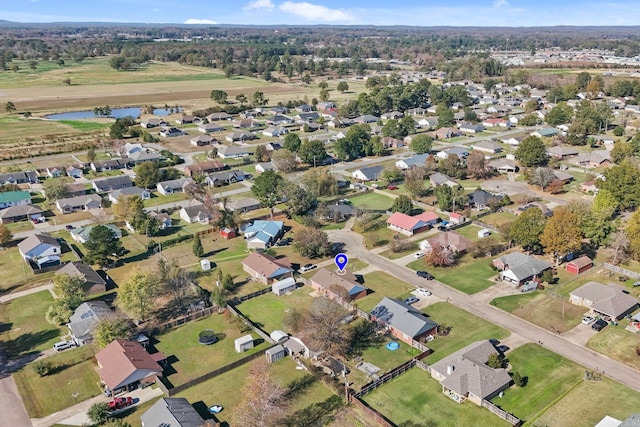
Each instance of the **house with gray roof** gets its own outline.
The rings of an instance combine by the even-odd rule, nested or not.
[[[106,192],[134,186],[130,176],[126,175],[122,175],[120,176],[116,176],[100,179],[94,180],[92,184],[95,191],[99,193]]]
[[[43,210],[39,207],[34,205],[28,204],[23,204],[15,206],[0,210],[0,224],[5,224],[12,223],[17,221],[26,220],[35,220],[43,216]]]
[[[211,215],[206,207],[202,204],[198,204],[192,206],[182,207],[180,211],[180,218],[188,223],[196,223],[207,224],[211,218]]]
[[[231,200],[227,202],[226,208],[231,211],[238,211],[243,213],[258,209],[262,206],[259,200],[252,198],[247,197],[245,198]],[[222,203],[220,203],[221,208],[224,207]]]
[[[100,321],[105,319],[114,318],[115,314],[104,301],[98,300],[85,302],[78,306],[69,320],[67,327],[69,328],[72,340],[79,346],[85,345],[93,341],[93,333],[97,325]]]
[[[395,164],[396,168],[405,170],[411,168],[415,166],[425,166],[426,162],[430,155],[429,153],[423,153],[425,154],[420,154],[404,159],[397,160]]]
[[[468,202],[470,206],[476,209],[480,210],[488,208],[493,204],[500,202],[503,198],[503,196],[495,195],[481,189],[477,189],[468,195]]]
[[[136,185],[131,187],[127,187],[115,190],[109,193],[108,198],[112,203],[117,204],[120,198],[127,197],[135,195],[139,197],[143,200],[147,200],[151,198],[151,194],[149,190],[137,187]]]
[[[91,232],[95,225],[88,225],[88,226],[73,228],[75,229],[70,230],[70,234],[73,240],[83,244],[87,242],[89,238]],[[122,238],[122,232],[116,225],[112,224],[104,224],[102,225],[112,231],[116,239]]]
[[[200,416],[187,399],[174,397],[173,398],[165,397],[161,398],[144,413],[140,417],[142,427],[200,427],[206,424]]]
[[[443,393],[459,403],[468,400],[481,407],[484,400],[489,400],[510,386],[512,379],[504,368],[494,369],[486,365],[490,355],[498,352],[489,341],[480,341],[473,343],[441,360],[431,365],[431,375],[441,383]]]
[[[590,308],[596,315],[600,315],[613,320],[619,320],[636,309],[639,305],[638,299],[625,292],[625,288],[617,285],[606,285],[598,282],[590,281],[570,293],[569,301],[573,304]]]
[[[374,308],[370,313],[373,320],[386,325],[394,336],[410,345],[414,341],[418,341],[428,335],[435,335],[439,325],[428,317],[425,313],[406,304],[400,300],[384,297]]]
[[[251,151],[248,148],[236,145],[230,146],[221,146],[218,150],[217,154],[221,159],[236,158],[248,157],[251,155]],[[254,135],[249,133],[239,132],[234,132],[234,134],[229,135],[225,138],[230,142],[237,141],[243,141],[253,139]],[[237,135],[241,133],[246,135]]]
[[[546,137],[549,138],[553,137],[559,134],[560,132],[558,129],[554,128],[544,128],[539,130],[538,130],[531,133],[532,136],[536,136],[542,138]]]
[[[159,161],[162,157],[156,153],[152,152],[142,151],[137,151],[129,154],[129,163],[136,165],[148,161]]]
[[[368,289],[358,282],[354,274],[349,270],[345,269],[345,273],[340,275],[334,271],[326,268],[320,268],[310,279],[310,284],[312,288],[331,297],[335,294],[343,298],[342,292],[348,301],[352,301],[363,297],[367,295]]]
[[[27,171],[25,172],[15,172],[0,174],[0,185],[13,184],[34,183],[38,183],[38,175],[36,171]]]
[[[493,265],[500,270],[499,279],[519,286],[525,282],[533,279],[539,276],[543,272],[552,266],[545,261],[536,258],[519,252],[513,252],[502,256],[494,260]]]
[[[61,246],[57,239],[46,233],[41,233],[29,236],[18,244],[19,251],[25,261],[34,263],[40,268],[60,264]]]
[[[237,169],[233,170],[224,171],[213,173],[209,175],[205,178],[205,182],[211,187],[219,187],[233,183],[239,182],[244,180],[246,175],[242,170]]]
[[[437,172],[429,176],[429,180],[432,186],[436,187],[440,185],[447,185],[450,187],[458,187],[459,183],[454,179],[445,174],[439,173],[441,172]]]
[[[56,201],[56,208],[63,214],[79,211],[84,211],[92,209],[98,209],[101,207],[102,199],[98,194],[88,194],[69,198],[60,199]]]
[[[189,178],[179,178],[181,179],[170,180],[166,181],[158,182],[156,186],[158,193],[163,195],[167,195],[177,193],[183,193],[188,185],[196,183],[193,179]]]
[[[127,163],[127,159],[115,158],[117,159],[112,159],[101,161],[95,161],[90,164],[91,169],[96,172],[101,172],[127,168],[126,167]]]
[[[363,182],[368,181],[377,180],[379,176],[383,170],[383,166],[369,166],[371,167],[366,167],[358,169],[352,173],[352,177],[357,180]]]

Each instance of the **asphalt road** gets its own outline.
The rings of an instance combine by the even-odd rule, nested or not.
[[[554,352],[587,368],[603,372],[606,376],[635,390],[640,392],[640,372],[622,364],[604,355],[569,341],[564,338],[528,322],[520,318],[477,300],[470,296],[445,285],[434,279],[428,282],[429,288],[436,296],[453,304],[458,307],[514,333],[534,343],[542,342],[543,346]],[[359,258],[402,280],[417,286],[425,285],[425,281],[417,277],[414,271],[369,251],[362,246],[362,237],[357,233],[341,230],[329,231],[330,240],[334,242],[341,242],[345,244],[345,252],[352,258]]]

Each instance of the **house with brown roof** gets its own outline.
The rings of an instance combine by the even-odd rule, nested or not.
[[[511,377],[504,368],[497,369],[491,368],[486,364],[490,355],[498,352],[489,341],[479,341],[469,345],[462,349],[435,363],[431,367],[431,375],[441,383],[443,393],[459,403],[468,400],[481,407],[484,400],[490,400],[511,385]]]
[[[89,265],[79,262],[69,262],[56,272],[55,275],[66,274],[70,276],[80,276],[84,281],[83,290],[89,295],[106,292],[106,281]]]
[[[638,307],[639,303],[638,299],[625,292],[625,288],[617,285],[606,285],[598,282],[590,281],[570,293],[569,301],[573,304],[590,308],[595,314],[600,315],[613,320],[618,320],[630,313]]]
[[[139,342],[118,339],[113,341],[102,350],[95,355],[98,366],[97,371],[106,390],[110,391],[114,394],[121,390],[131,391],[144,384],[154,384],[157,378],[162,376],[163,368],[160,363],[167,359],[161,351],[150,355]]]
[[[344,274],[337,274],[337,272],[324,268],[320,268],[310,280],[311,287],[322,293],[326,294],[330,297],[337,296],[343,298],[347,296],[347,301],[352,301],[363,297],[367,295],[368,289],[359,283],[353,273],[349,270],[344,270]]]
[[[258,252],[254,252],[242,261],[243,270],[249,274],[255,279],[265,284],[271,284],[275,281],[278,281],[289,277],[293,277],[293,270],[291,266],[291,262],[285,257],[277,259],[264,253]]]
[[[399,212],[393,213],[386,221],[388,228],[403,234],[410,236],[427,230],[439,221],[439,217],[433,212],[427,211],[418,215],[412,216]]]
[[[190,177],[198,173],[202,174],[206,174],[218,171],[224,170],[227,166],[219,160],[210,160],[208,161],[200,162],[190,165],[186,166],[184,170],[185,174]]]
[[[472,246],[472,242],[470,240],[455,232],[448,231],[446,232],[442,232],[429,239],[425,240],[420,243],[420,249],[428,253],[432,251],[434,248],[439,246],[446,250],[456,253],[464,253]]]

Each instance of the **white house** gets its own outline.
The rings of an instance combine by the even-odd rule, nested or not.
[[[192,206],[182,207],[180,211],[180,218],[188,223],[198,223],[207,224],[211,216],[207,209],[201,204]]]
[[[151,198],[151,194],[148,190],[133,186],[115,190],[109,193],[108,198],[112,203],[117,204],[121,197],[127,197],[133,195],[137,195],[143,200],[147,200]]]
[[[25,261],[34,261],[40,268],[48,265],[55,265],[60,263],[61,247],[57,239],[46,233],[43,233],[30,236],[19,243],[18,246],[19,251]]]

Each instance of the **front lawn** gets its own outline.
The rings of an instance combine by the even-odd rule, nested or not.
[[[488,225],[499,228],[503,224],[515,221],[517,217],[513,214],[505,211],[506,212],[500,212],[492,213],[488,215],[478,219],[481,222]]]
[[[392,260],[401,258],[410,254],[417,251],[419,247],[417,241],[413,241],[408,243],[408,249],[397,252],[391,251],[393,250],[388,249],[380,253],[380,255]]]
[[[223,315],[213,314],[205,318],[188,323],[157,337],[158,342],[154,345],[167,356],[171,364],[171,368],[177,372],[167,374],[167,379],[175,386],[179,385],[255,352],[262,351],[268,347],[266,343],[258,343],[256,339],[257,335],[252,333],[256,347],[243,353],[236,353],[233,340],[250,332],[241,332],[231,321],[233,315],[229,313]],[[198,341],[198,333],[206,329],[212,329],[220,341],[210,345],[201,345]]]
[[[144,207],[151,207],[171,203],[176,203],[180,201],[185,200],[187,197],[185,193],[176,193],[165,195],[163,195],[155,191],[151,193],[151,198],[143,200]]]
[[[443,394],[441,384],[420,368],[415,367],[362,397],[370,406],[383,414],[397,425],[418,426],[508,426],[509,424],[486,410],[470,402],[457,403]]]
[[[474,294],[488,288],[495,283],[489,279],[497,275],[491,266],[491,258],[480,258],[474,259],[468,254],[461,257],[456,266],[448,267],[433,267],[427,264],[424,259],[419,259],[408,264],[407,267],[416,270],[426,270],[433,274],[437,280],[460,291],[469,294]]]
[[[353,228],[354,231],[362,235],[364,239],[365,246],[370,249],[375,247],[387,245],[393,239],[395,232],[388,228],[386,224],[387,215],[380,215],[376,218],[366,224],[366,231],[362,226],[362,220],[356,221]]]
[[[355,301],[356,306],[366,312],[370,312],[385,296],[392,298],[402,299],[406,298],[415,287],[384,272],[379,271],[375,271],[364,275],[364,286],[373,291],[366,296]]]
[[[509,353],[508,357],[511,368],[510,372],[519,372],[526,381],[526,386],[521,388],[513,387],[505,391],[503,398],[495,397],[492,402],[523,420],[532,422],[544,411],[565,393],[575,386],[583,381],[584,368],[536,344],[526,344]],[[583,421],[582,425],[587,425]]]
[[[18,358],[32,352],[38,352],[52,347],[55,342],[59,341],[62,334],[65,329],[59,328],[48,323],[45,318],[46,313],[54,299],[48,290],[24,296],[0,305],[0,340],[10,358]]]
[[[6,293],[15,291],[22,287],[28,287],[25,285],[30,285],[48,282],[52,276],[49,272],[36,276],[25,262],[19,252],[17,246],[6,249],[0,249],[0,270],[2,273],[0,276],[0,293]]]
[[[494,338],[499,339],[503,339],[511,335],[508,331],[474,315],[449,303],[443,302],[431,305],[423,310],[437,323],[451,328],[449,334],[445,336],[438,336],[432,341],[426,344],[435,352],[426,359],[427,363],[432,364],[442,359],[452,353],[472,343],[480,340]]]
[[[601,331],[591,337],[587,343],[587,347],[620,362],[632,367],[637,370],[640,370],[640,357],[637,356],[636,349],[640,343],[637,335],[625,330],[623,324],[615,326],[607,326]]]
[[[353,205],[361,209],[366,210],[385,210],[390,209],[392,205],[394,200],[387,196],[378,193],[372,192],[368,192],[363,194],[352,197],[349,199]]]
[[[64,351],[45,359],[58,368],[55,373],[41,378],[30,365],[17,372],[13,376],[29,416],[33,418],[40,418],[85,400],[101,393],[99,386],[99,378],[92,360],[94,349],[89,346]],[[78,397],[73,397],[76,392]]]

